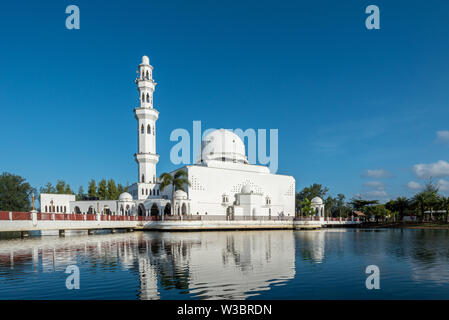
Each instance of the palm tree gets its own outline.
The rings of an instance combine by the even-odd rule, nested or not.
[[[426,201],[427,203],[427,198],[425,192],[419,192],[421,193],[417,193],[412,199],[412,201],[419,210],[421,212],[421,216],[422,220],[424,220]]]
[[[391,204],[389,209],[387,205],[387,209],[391,210],[392,211],[397,211],[399,214],[399,220],[402,221],[405,213],[409,208],[410,207],[410,203],[408,199],[405,197],[397,197],[397,199],[396,200],[392,200],[390,201],[392,205]]]
[[[187,172],[183,170],[179,170],[172,176],[171,174],[167,173],[162,173],[159,177],[160,181],[160,190],[162,191],[167,187],[170,185],[172,186],[172,191],[171,189],[172,196],[170,210],[171,208],[171,214],[175,213],[174,212],[174,192],[177,190],[181,190],[185,191],[184,188],[185,185],[190,186],[190,183],[188,179],[188,174]]]
[[[440,206],[445,212],[444,216],[442,218],[443,222],[447,222],[448,217],[449,213],[449,197],[440,196]]]

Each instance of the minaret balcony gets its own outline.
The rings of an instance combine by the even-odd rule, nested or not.
[[[140,163],[145,163],[145,162],[157,164],[159,160],[159,156],[158,154],[150,153],[138,153],[134,155],[137,162]]]
[[[152,108],[135,108],[134,111],[136,119],[149,119],[154,120],[154,121],[158,119],[159,113],[156,109]]]

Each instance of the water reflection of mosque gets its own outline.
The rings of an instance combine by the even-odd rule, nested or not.
[[[54,272],[64,272],[67,265],[78,264],[84,273],[95,267],[105,271],[126,270],[138,272],[139,284],[139,299],[159,299],[162,291],[166,292],[164,296],[170,297],[170,289],[176,289],[192,297],[214,299],[224,298],[229,299],[245,298],[257,294],[258,291],[269,290],[271,285],[279,285],[293,278],[295,274],[295,262],[294,233],[281,231],[253,232],[153,233],[141,233],[70,237],[63,238],[53,237],[33,238],[25,240],[16,240],[0,241],[0,272],[13,279],[16,272],[33,272],[37,273]]]

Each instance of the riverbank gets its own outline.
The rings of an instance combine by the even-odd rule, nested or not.
[[[409,222],[381,222],[377,223],[373,222],[364,223],[358,226],[361,228],[397,228],[418,229],[426,229],[445,230],[449,230],[449,223],[435,222],[413,222],[407,221]]]

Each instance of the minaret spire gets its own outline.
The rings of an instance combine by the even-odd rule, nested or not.
[[[152,75],[153,69],[147,56],[143,56],[141,64],[138,67],[138,76],[135,81],[139,94],[139,107],[134,109],[135,117],[137,121],[138,147],[138,151],[135,155],[136,162],[138,163],[138,177],[137,190],[133,190],[133,196],[137,199],[145,199],[151,196],[159,196],[159,191],[156,184],[156,166],[160,157],[156,152],[156,122],[158,118],[159,112],[153,108],[153,96],[157,83],[153,80]]]

